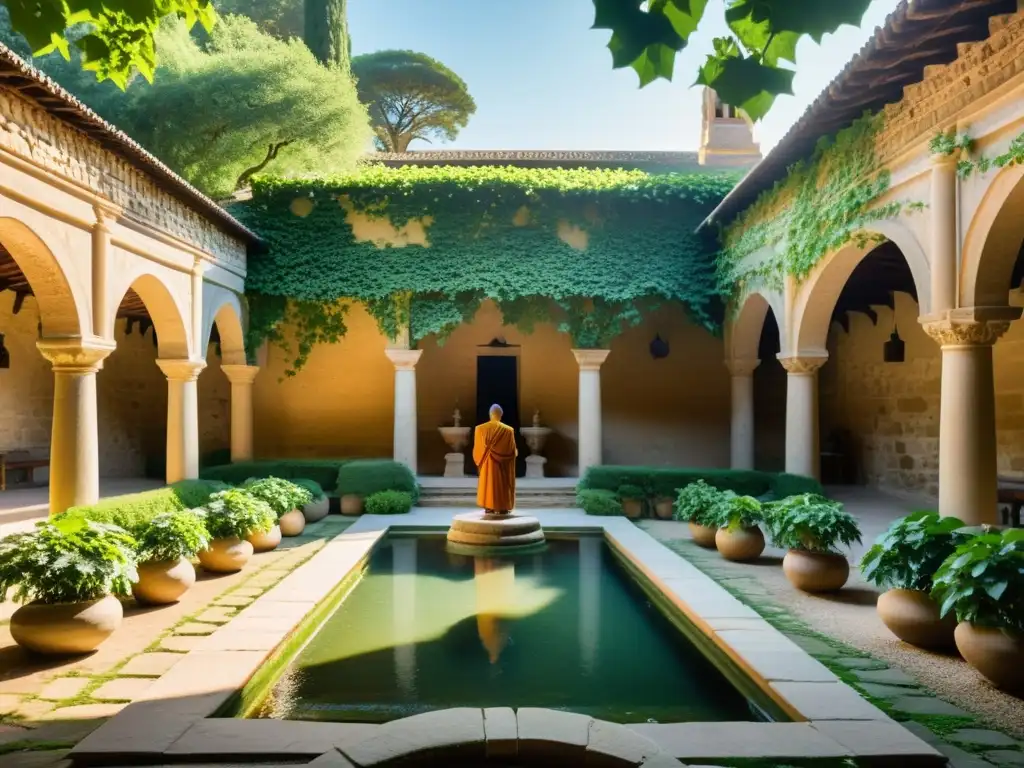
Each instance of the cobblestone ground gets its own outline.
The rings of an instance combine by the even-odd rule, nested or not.
[[[92,655],[69,660],[48,660],[28,654],[15,644],[9,633],[9,617],[16,605],[0,604],[0,716],[0,768],[56,768],[71,764],[64,757],[72,746],[141,694],[205,636],[210,634],[287,575],[352,522],[333,515],[307,527],[302,536],[284,539],[276,551],[255,555],[243,571],[235,574],[216,576],[197,569],[200,578],[178,604],[156,608],[144,608],[126,600],[124,625]]]
[[[851,580],[840,594],[828,598],[804,594],[790,585],[781,569],[782,552],[768,548],[757,563],[743,564],[726,561],[714,550],[701,549],[690,540],[687,525],[676,521],[641,521],[640,526],[729,590],[881,709],[948,756],[954,768],[991,768],[995,766],[1024,766],[1024,701],[994,689],[956,655],[943,655],[920,650],[894,639],[877,616],[875,605],[878,592],[851,570]]]

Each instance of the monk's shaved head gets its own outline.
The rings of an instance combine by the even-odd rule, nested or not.
[[[503,415],[503,410],[500,405],[496,404],[492,404],[489,410],[489,416],[501,418]]]

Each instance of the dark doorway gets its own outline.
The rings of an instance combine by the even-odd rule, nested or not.
[[[516,468],[517,477],[522,477],[525,473],[525,459],[527,454],[520,431],[521,426],[519,408],[517,358],[513,356],[496,355],[478,356],[477,364],[476,411],[477,425],[489,420],[489,409],[492,404],[499,404],[503,410],[503,422],[515,429],[517,446],[519,451]]]

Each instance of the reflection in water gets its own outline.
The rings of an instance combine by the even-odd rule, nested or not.
[[[594,667],[598,649],[600,618],[600,581],[601,557],[603,542],[595,537],[584,537],[579,540],[579,631],[580,661],[583,674],[589,676],[594,674]]]
[[[476,594],[477,627],[479,636],[487,652],[491,665],[496,664],[509,639],[507,626],[503,626],[502,617],[513,613],[516,594],[515,589],[515,571],[513,562],[483,557],[474,557],[474,579]]]
[[[414,638],[416,629],[416,576],[417,570],[416,541],[412,539],[396,539],[393,543],[393,618],[396,638]],[[415,692],[416,660],[416,645],[412,641],[395,645],[393,650],[395,666],[395,676],[398,687],[406,696],[413,696]]]

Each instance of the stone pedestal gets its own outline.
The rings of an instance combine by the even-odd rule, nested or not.
[[[481,554],[488,552],[507,552],[525,549],[532,549],[545,544],[545,536],[537,517],[513,514],[495,515],[477,512],[459,514],[453,518],[452,524],[447,534],[448,545],[455,545],[468,553],[476,549]]]
[[[526,467],[525,478],[529,479],[544,478],[545,474],[544,467],[546,463],[546,458],[540,455],[531,455],[525,458]]]
[[[461,452],[450,452],[445,455],[446,463],[443,477],[451,477],[460,478],[466,476],[465,469],[465,455]]]

